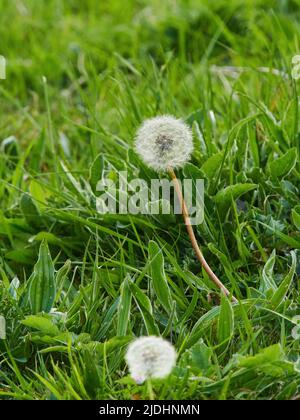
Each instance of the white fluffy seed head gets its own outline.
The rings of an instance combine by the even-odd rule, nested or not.
[[[135,147],[136,151],[141,158],[148,166],[157,171],[165,171],[169,168],[178,168],[183,166],[190,158],[193,148],[193,144],[192,133],[189,127],[183,121],[172,116],[159,116],[144,121],[137,133],[135,143]]]
[[[173,346],[167,341],[159,337],[153,336],[141,337],[133,341],[128,347],[126,355],[126,361],[129,367],[131,377],[139,384],[143,383],[146,379],[155,378],[164,378],[170,374],[176,362],[176,352]]]

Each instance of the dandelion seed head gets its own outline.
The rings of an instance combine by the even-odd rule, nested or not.
[[[300,339],[300,316],[296,316],[291,320],[296,324],[295,326],[292,330],[292,337],[296,340]]]
[[[191,130],[183,121],[172,116],[159,116],[144,121],[137,133],[135,143],[135,149],[141,158],[148,166],[157,171],[165,171],[169,168],[178,168],[183,166],[190,158],[193,148],[193,142]]]
[[[126,355],[126,361],[129,367],[131,376],[135,381],[136,383],[141,384],[147,379],[152,378],[163,378],[169,375],[176,362],[176,353],[174,347],[167,341],[159,337],[153,336],[141,337],[132,342],[129,346]]]

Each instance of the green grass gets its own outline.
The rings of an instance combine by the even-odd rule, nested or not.
[[[291,79],[291,58],[300,52],[300,0],[130,1],[16,1],[0,0],[0,53],[7,58],[7,79],[0,81],[0,314],[6,321],[6,340],[0,339],[0,399],[128,399],[135,395],[148,399],[147,386],[136,386],[130,378],[124,360],[125,348],[133,336],[159,334],[171,340],[179,354],[177,366],[169,379],[152,384],[156,399],[300,399],[299,340],[292,339],[293,317],[300,314],[300,205],[298,95],[299,84]],[[206,179],[205,222],[195,228],[197,236],[208,262],[241,303],[233,307],[219,295],[195,259],[181,218],[99,215],[96,210],[95,183],[101,167],[114,179],[118,170],[127,170],[131,179],[138,175],[147,180],[154,175],[140,163],[132,150],[134,134],[142,119],[167,113],[183,118],[193,127],[195,150],[191,162],[177,175]],[[165,284],[172,306],[156,292],[161,284]],[[41,310],[48,311],[53,296],[56,313],[37,315]],[[151,258],[154,249],[160,250],[157,258]],[[56,290],[54,297],[50,286],[54,281]]]

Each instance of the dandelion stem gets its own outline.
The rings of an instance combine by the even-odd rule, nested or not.
[[[147,387],[149,398],[149,400],[153,401],[154,399],[155,401],[155,398],[152,385],[151,379],[148,379],[147,382]]]
[[[225,295],[229,297],[231,294],[227,288],[223,284],[219,278],[214,273],[205,259],[199,246],[196,239],[193,228],[191,224],[190,219],[185,201],[182,192],[181,187],[179,183],[173,168],[169,168],[168,171],[173,181],[176,193],[181,204],[181,209],[182,213],[190,240],[195,252],[198,259],[209,277],[222,292]],[[236,298],[232,295],[232,300],[235,304],[238,302]]]

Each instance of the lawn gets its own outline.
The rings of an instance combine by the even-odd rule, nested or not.
[[[292,58],[300,53],[300,0],[126,0],[99,1],[95,0],[0,0],[0,55],[6,58],[6,78],[0,82],[0,400],[170,399],[199,400],[300,400],[300,394],[300,242],[300,144],[297,64],[292,65]],[[190,161],[176,172],[178,179],[203,179],[205,186],[204,222],[194,226],[195,235],[208,263],[238,303],[222,295],[201,266],[195,255],[181,215],[99,214],[97,184],[103,175],[115,181],[120,171],[127,171],[129,181],[138,177],[148,182],[159,176],[140,159],[134,148],[135,133],[145,119],[167,114],[180,118],[192,129],[194,148]],[[125,359],[126,350],[133,337],[159,335],[172,343],[177,353],[176,365],[169,376],[139,384],[131,378]]]

